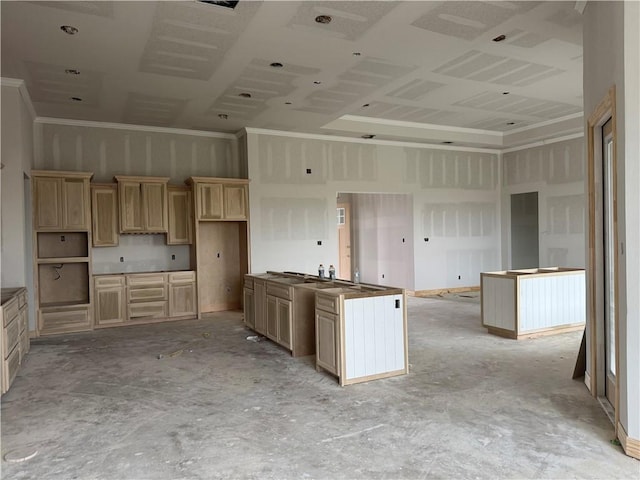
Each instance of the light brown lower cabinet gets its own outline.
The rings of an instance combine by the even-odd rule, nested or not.
[[[267,337],[286,348],[291,350],[292,313],[291,308],[291,301],[271,295],[267,295]]]
[[[253,283],[254,301],[254,330],[261,335],[266,335],[266,282],[262,279],[255,278]],[[245,302],[245,309],[247,304]]]
[[[81,305],[57,306],[40,307],[38,314],[38,332],[42,335],[88,331],[93,328],[92,313],[90,304],[85,304]]]
[[[338,368],[340,361],[339,357],[340,353],[339,347],[340,343],[339,332],[339,318],[337,314],[334,314],[318,311],[316,315],[316,336],[317,340],[316,363],[317,371],[322,368],[335,375],[338,375]]]
[[[245,324],[251,329],[255,330],[255,308],[254,293],[254,289],[252,288],[245,287],[243,291],[244,318]]]
[[[17,374],[26,354],[29,350],[30,344],[28,326],[28,311],[26,299],[26,288],[2,289],[2,303],[0,309],[0,331],[1,336],[0,345],[0,389],[3,394],[9,389]]]
[[[130,274],[100,275],[94,277],[94,313],[96,327],[108,327],[186,318],[195,318],[197,314],[197,304],[195,272],[191,271],[179,272],[138,273]]]

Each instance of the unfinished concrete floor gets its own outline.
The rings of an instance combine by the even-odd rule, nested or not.
[[[242,326],[240,312],[222,313],[210,319],[141,326],[38,339],[11,390],[2,398],[2,456],[17,449],[39,452],[32,459],[19,463],[2,462],[3,479],[98,479],[367,478],[640,478],[640,463],[624,455],[619,446],[612,445],[613,428],[608,418],[581,381],[570,380],[582,333],[518,341],[493,337],[481,328],[479,302],[436,299],[409,298],[409,375],[340,388],[333,377],[315,371],[311,357],[295,359],[269,341],[253,342],[245,338],[253,334]]]

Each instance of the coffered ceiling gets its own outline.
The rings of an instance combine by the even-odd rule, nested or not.
[[[582,93],[582,25],[574,2],[548,1],[239,1],[233,9],[207,2],[187,0],[174,2],[73,2],[1,1],[1,77],[24,79],[38,116],[236,133],[244,127],[359,137],[374,133],[378,139],[429,142],[451,141],[456,144],[500,147],[517,143],[518,132],[559,120],[558,134],[581,131]],[[65,24],[78,30],[71,36],[60,29]],[[318,23],[317,16],[330,17],[330,23]]]

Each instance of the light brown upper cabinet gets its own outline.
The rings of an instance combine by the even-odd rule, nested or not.
[[[186,182],[194,186],[194,193],[196,197],[196,217],[198,221],[241,220],[247,220],[248,216],[247,209],[247,192],[248,180],[244,179],[237,179],[206,177],[191,177]]]
[[[118,227],[117,184],[91,184],[91,197],[92,201],[91,205],[92,219],[92,243],[94,247],[117,246],[119,242]]]
[[[34,229],[44,231],[48,230],[55,231],[84,231],[90,229],[89,198],[89,181],[93,174],[84,172],[42,171],[32,171],[34,194]]]
[[[192,244],[192,232],[193,228],[192,221],[192,199],[190,187],[185,186],[168,186],[168,202],[169,208],[168,223],[167,244],[171,245],[188,244]]]
[[[115,179],[118,183],[119,201],[120,233],[165,233],[168,229],[168,210],[167,189],[168,177],[150,177],[116,176]]]

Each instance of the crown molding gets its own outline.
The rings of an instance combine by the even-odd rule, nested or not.
[[[24,80],[5,77],[0,77],[0,84],[3,86],[7,86],[11,87],[18,88],[21,95],[26,106],[30,113],[32,121],[37,117],[35,109]]]
[[[50,124],[96,128],[105,128],[125,130],[131,130],[145,132],[158,133],[177,134],[236,140],[237,138],[235,134],[218,132],[163,127],[128,124],[70,119],[66,119],[50,117],[37,117],[34,121],[41,124]]]

